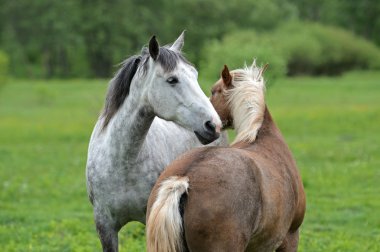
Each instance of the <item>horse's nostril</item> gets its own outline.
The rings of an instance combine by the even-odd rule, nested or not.
[[[214,133],[216,129],[216,125],[211,121],[207,121],[205,124],[205,127],[207,131],[212,132]]]

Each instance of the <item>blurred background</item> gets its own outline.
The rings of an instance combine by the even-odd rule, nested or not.
[[[232,0],[228,1],[212,0],[155,1],[135,0],[32,0],[0,0],[0,247],[5,251],[101,251],[92,217],[92,210],[87,199],[84,174],[89,137],[103,104],[108,81],[124,59],[139,52],[154,33],[162,45],[172,43],[182,31],[186,30],[184,54],[199,70],[201,86],[208,95],[211,86],[219,77],[223,64],[228,64],[230,69],[239,68],[256,58],[259,64],[270,63],[266,73],[268,105],[295,156],[302,175],[308,199],[307,213],[301,232],[300,251],[380,251],[380,186],[380,154],[380,0]],[[120,233],[121,251],[145,251],[144,226],[138,223],[130,223]]]
[[[319,75],[324,74],[335,75],[351,69],[376,69],[380,68],[380,20],[380,2],[375,0],[354,1],[328,0],[233,0],[225,2],[214,0],[194,0],[174,1],[164,0],[150,1],[122,0],[102,1],[82,0],[76,1],[40,0],[32,1],[24,0],[12,1],[2,0],[0,4],[0,45],[1,51],[0,58],[2,74],[7,65],[10,76],[26,78],[37,78],[110,77],[115,70],[114,66],[128,56],[139,52],[142,46],[147,43],[152,34],[156,34],[162,44],[171,43],[185,28],[187,32],[185,51],[189,59],[209,75],[216,75],[227,57],[229,63],[238,66],[245,60],[251,61],[254,54],[260,61],[269,63],[277,75],[293,75],[304,74]]]

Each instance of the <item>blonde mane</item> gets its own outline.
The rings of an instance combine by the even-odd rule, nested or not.
[[[262,75],[266,67],[260,68],[256,66],[255,60],[250,67],[245,66],[245,68],[231,71],[233,88],[226,91],[229,104],[233,118],[233,122],[237,135],[233,143],[242,141],[250,143],[255,141],[257,133],[261,126],[264,118],[265,106],[265,83]]]

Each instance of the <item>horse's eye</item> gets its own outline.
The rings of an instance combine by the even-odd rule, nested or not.
[[[177,82],[178,84],[178,78],[174,76],[170,77],[167,79],[167,81],[168,83],[172,85],[176,84]]]
[[[215,90],[212,90],[211,93],[212,96],[214,96],[216,92]]]

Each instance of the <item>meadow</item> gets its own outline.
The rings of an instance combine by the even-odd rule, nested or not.
[[[85,182],[85,167],[88,141],[94,124],[102,106],[107,86],[107,80],[51,80],[47,81],[10,79],[6,86],[0,86],[0,247],[2,251],[100,251],[100,244],[93,224],[92,209],[87,198]],[[301,172],[307,195],[307,208],[306,217],[302,227],[299,251],[380,251],[380,133],[380,72],[352,72],[339,77],[303,77],[279,79],[267,89],[267,103],[272,114],[294,154]],[[129,223],[119,234],[122,251],[145,251],[144,226],[138,223]]]

